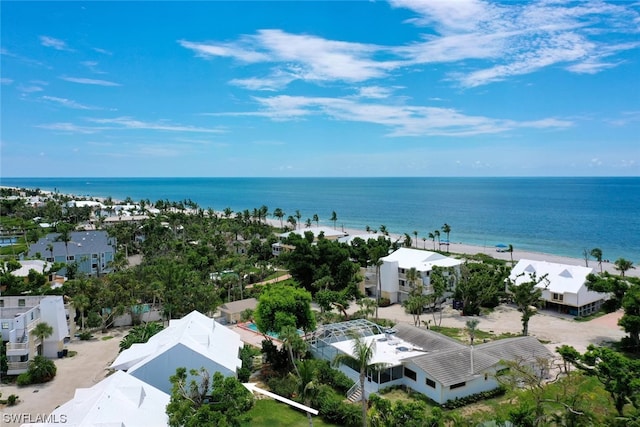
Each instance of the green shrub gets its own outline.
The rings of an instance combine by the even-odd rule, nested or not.
[[[29,372],[25,372],[20,374],[19,374],[16,381],[17,385],[21,386],[25,386],[31,384],[31,376]]]
[[[353,385],[355,382],[340,371],[331,367],[328,361],[324,360],[317,360],[316,374],[319,382],[330,386],[340,393],[345,394]]]
[[[361,423],[361,407],[358,405],[346,403],[340,396],[325,389],[320,393],[321,395],[318,400],[319,413],[325,421],[342,426],[351,427],[358,427]]]
[[[92,328],[97,328],[101,326],[103,321],[102,317],[96,312],[91,312],[88,314],[87,321],[87,327]]]
[[[53,361],[48,359],[43,356],[36,356],[33,360],[29,362],[28,371],[30,377],[31,383],[42,383],[47,382],[51,380],[55,377],[57,371],[57,367]]]
[[[440,406],[446,409],[454,409],[484,400],[490,399],[495,397],[504,395],[506,391],[506,387],[501,386],[495,389],[478,393],[464,397],[451,400],[449,400]]]
[[[89,340],[93,337],[90,331],[83,331],[78,334],[80,340]]]
[[[379,307],[387,307],[391,305],[391,302],[389,298],[381,297],[379,300]]]
[[[288,375],[284,377],[273,377],[267,380],[267,384],[272,392],[279,395],[287,398],[291,398],[297,390],[297,380],[293,375]]]
[[[12,394],[8,397],[7,401],[7,405],[10,406],[14,406],[16,405],[18,400],[18,396],[14,394]]]

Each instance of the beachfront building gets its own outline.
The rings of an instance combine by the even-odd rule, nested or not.
[[[305,237],[306,233],[311,233],[313,236],[313,242],[317,241],[321,234],[327,240],[337,240],[348,235],[346,232],[328,227],[324,227],[309,227],[302,229],[298,229],[282,233],[278,235],[279,241],[272,244],[272,253],[275,257],[281,254],[281,253],[293,250],[295,247],[286,243],[287,239],[293,234],[301,237]]]
[[[65,308],[62,296],[6,296],[0,297],[0,330],[2,334],[2,339],[6,344],[6,353],[8,364],[7,375],[17,375],[26,371],[29,363],[35,356],[40,354],[50,358],[58,357],[64,349],[64,343],[70,339],[70,331],[68,321],[68,312]],[[53,333],[42,341],[30,332],[40,323],[46,323],[53,328]]]
[[[166,412],[166,408],[170,400],[170,395],[122,371],[118,371],[89,388],[82,388],[76,389],[73,399],[56,408],[43,422],[27,424],[31,427],[50,427],[63,425],[76,426],[124,426],[128,427],[169,426],[169,421]]]
[[[542,298],[545,303],[545,308],[559,312],[576,316],[586,316],[599,310],[604,301],[609,298],[608,294],[591,291],[586,288],[587,276],[595,271],[592,268],[541,261],[535,261],[522,258],[511,271],[507,285],[512,282],[517,285],[531,281],[534,277],[541,282],[536,286],[542,290]]]
[[[116,248],[116,240],[108,235],[107,231],[100,230],[96,231],[78,231],[70,233],[70,240],[66,243],[59,240],[60,233],[52,233],[40,239],[29,248],[28,257],[33,258],[40,257],[51,263],[56,262],[68,264],[76,263],[78,273],[83,273],[89,276],[98,276],[111,272],[110,262],[114,259]]]
[[[171,384],[168,378],[175,374],[177,368],[185,366],[187,370],[205,368],[211,377],[215,372],[219,372],[226,376],[235,376],[237,371],[241,366],[239,352],[243,345],[238,334],[197,311],[193,311],[181,319],[170,320],[169,327],[150,338],[147,343],[139,344],[134,344],[128,349],[119,354],[110,369],[127,371],[131,375],[153,386],[166,393],[171,393]]]
[[[441,404],[451,400],[498,388],[499,384],[494,375],[504,367],[502,361],[517,361],[532,368],[546,377],[545,364],[539,365],[541,360],[550,360],[553,354],[535,338],[530,336],[511,338],[469,346],[435,332],[406,324],[398,324],[392,329],[384,329],[364,318],[335,324],[322,325],[313,335],[310,342],[311,351],[316,357],[331,361],[340,353],[353,355],[353,335],[361,336],[369,346],[373,341],[374,353],[371,364],[381,363],[385,367],[381,370],[371,370],[367,372],[364,391],[366,396],[391,386],[404,386],[422,394]],[[354,402],[363,392],[360,388],[358,367],[342,364],[338,368],[355,382],[347,397]]]
[[[381,297],[389,299],[391,303],[401,303],[408,299],[411,287],[405,275],[411,268],[415,268],[419,275],[423,289],[424,294],[429,294],[433,292],[430,280],[431,272],[434,266],[443,267],[451,267],[458,270],[463,261],[434,252],[408,248],[401,248],[387,256],[380,259],[383,263],[380,267]],[[376,296],[378,287],[377,273],[374,267],[370,267],[365,274],[364,289],[367,296]]]

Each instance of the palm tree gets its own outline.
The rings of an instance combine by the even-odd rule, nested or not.
[[[600,267],[601,274],[603,271],[602,262],[603,254],[602,250],[599,248],[593,248],[590,252],[591,256],[592,256],[597,260]]]
[[[620,271],[622,277],[625,277],[625,272],[631,269],[635,269],[635,266],[633,266],[633,262],[625,259],[624,258],[620,258],[616,260],[614,264],[615,264],[614,268],[619,271]]]
[[[80,312],[81,320],[81,329],[84,329],[84,321],[85,317],[84,314],[85,310],[89,307],[90,303],[88,296],[81,294],[77,294],[72,300],[72,305]]]
[[[415,241],[416,248],[418,248],[418,231],[415,231],[414,229],[413,233]]]
[[[307,346],[300,336],[297,330],[294,326],[286,326],[278,333],[279,338],[285,346],[288,352],[290,360],[299,379],[300,377],[300,373],[298,369],[297,362],[296,364],[297,359],[294,355],[294,351],[298,353],[304,352]]]
[[[316,221],[316,227],[319,227],[319,217],[317,213],[315,214],[314,214],[312,219],[315,223]]]
[[[422,237],[423,245],[423,249],[427,250],[426,249],[426,242],[427,238],[426,237]]]
[[[338,218],[337,217],[337,213],[334,211],[332,211],[332,214],[330,220],[331,221],[334,223],[334,229],[336,229],[336,223]]]
[[[226,207],[223,211],[223,213],[226,219],[229,219],[231,216],[233,212],[233,211],[230,207]]]
[[[367,427],[367,402],[365,390],[365,380],[367,371],[371,370],[378,371],[386,365],[379,363],[371,363],[376,351],[375,348],[375,340],[371,340],[368,344],[363,337],[352,332],[353,341],[352,344],[352,354],[343,353],[339,354],[335,357],[333,362],[335,366],[345,363],[358,368],[359,372],[359,379],[361,391],[362,415],[362,426]]]
[[[294,228],[294,231],[297,227],[297,222],[295,217],[290,215],[288,218],[287,222],[290,224],[291,224],[293,230]]]
[[[308,228],[312,227],[311,226],[312,221],[310,220],[312,219],[308,218],[307,219],[305,223],[305,227]]]
[[[300,220],[302,216],[301,212],[298,210],[296,210],[295,213],[294,217],[295,217],[297,221],[296,224],[300,224]]]
[[[471,319],[466,321],[466,328],[469,335],[470,341],[470,345],[473,346],[475,337],[476,328],[479,323],[479,319]]]
[[[436,239],[437,237],[438,243],[438,250],[441,250],[440,239],[440,231],[438,230],[434,230],[434,235]]]
[[[44,340],[53,334],[53,327],[45,322],[40,322],[32,329],[31,334],[38,338],[41,343],[39,347],[39,351],[38,354],[42,354],[42,348],[44,344]]]
[[[512,244],[509,244],[507,250],[510,254],[510,256],[512,267],[514,266],[513,253],[514,248]]]
[[[52,243],[48,243],[46,247],[46,250],[50,252],[50,257],[52,262],[54,262],[54,257],[53,252],[54,248]]]
[[[274,208],[273,215],[274,217],[279,219],[281,224],[281,228],[283,228],[283,218],[285,215],[284,211],[280,208],[276,208],[275,210]]]
[[[299,380],[298,381],[297,394],[305,406],[310,406],[311,402],[318,394],[319,390],[318,385],[315,381],[315,370],[313,361],[309,360],[305,360],[298,363]],[[310,427],[313,427],[313,419],[311,413],[307,412],[307,415]]]
[[[433,249],[435,252],[435,234],[433,232],[429,232],[428,234],[428,238],[432,240],[433,244]]]
[[[66,255],[66,259],[65,262],[67,262],[69,257],[68,252],[68,245],[69,243],[72,239],[71,233],[72,231],[72,227],[68,224],[62,224],[59,228],[59,234],[56,238],[55,240],[58,241],[64,242],[65,246]]]
[[[447,252],[449,252],[449,247],[450,242],[449,237],[451,229],[450,224],[449,226],[446,222],[442,227],[442,231],[446,234],[446,238]]]
[[[405,233],[404,244],[405,247],[411,247],[412,245],[412,241],[411,236],[407,233]]]
[[[385,225],[381,225],[379,229],[380,231],[383,235],[387,235],[389,234],[386,226]]]

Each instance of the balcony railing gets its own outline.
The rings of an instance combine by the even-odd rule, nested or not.
[[[29,344],[28,342],[22,343],[15,343],[9,342],[6,347],[7,351],[14,350],[24,350],[28,349]]]
[[[26,371],[28,368],[28,363],[30,362],[26,361],[28,362],[8,362],[7,364],[8,368],[8,372],[13,371]]]

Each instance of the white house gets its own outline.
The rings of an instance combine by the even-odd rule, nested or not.
[[[374,353],[371,363],[381,363],[385,365],[385,369],[367,372],[364,391],[366,395],[394,385],[401,385],[412,389],[441,404],[453,399],[495,389],[500,386],[495,377],[496,372],[503,368],[501,361],[508,360],[518,361],[539,369],[538,359],[550,359],[553,354],[535,338],[530,336],[505,339],[476,345],[472,347],[432,331],[405,324],[398,324],[392,329],[384,330],[377,325],[364,319],[350,321],[327,325],[318,329],[310,342],[312,353],[317,357],[332,361],[340,353],[353,355],[353,333],[359,335],[369,345],[374,341]],[[343,364],[338,368],[355,382],[347,397],[361,394],[358,368]]]
[[[8,364],[7,375],[17,375],[26,371],[30,360],[39,354],[52,358],[56,357],[63,351],[65,342],[71,338],[68,323],[68,314],[65,308],[62,296],[6,296],[0,298],[0,328],[2,335],[2,340],[6,342],[6,352]],[[31,333],[38,323],[46,323],[53,328],[53,333],[42,342]]]
[[[50,427],[63,425],[74,426],[115,426],[138,427],[154,426],[159,427],[168,426],[168,417],[166,413],[166,407],[170,400],[170,395],[122,371],[118,371],[89,388],[76,389],[74,398],[55,409],[43,422],[24,424],[29,427]]]
[[[463,260],[451,258],[435,252],[408,248],[401,248],[387,256],[380,259],[384,263],[380,266],[381,296],[387,298],[393,303],[405,301],[408,297],[411,288],[406,278],[406,272],[412,268],[416,269],[422,282],[424,293],[427,294],[433,292],[430,280],[431,272],[434,266],[443,267],[452,267],[457,270],[463,262]],[[369,283],[376,283],[376,280],[370,280]]]
[[[111,366],[112,369],[122,370],[166,393],[171,393],[171,384],[168,378],[175,374],[177,368],[184,366],[187,370],[205,368],[211,376],[215,372],[220,372],[225,376],[235,376],[237,369],[241,367],[239,352],[243,345],[238,334],[197,311],[194,311],[181,319],[171,320],[168,328],[150,338],[147,343],[133,345],[118,356]]]
[[[601,293],[588,290],[586,286],[587,276],[595,271],[592,268],[554,263],[543,261],[537,261],[521,259],[512,270],[509,276],[509,280],[517,285],[531,281],[535,277],[536,281],[543,278],[537,286],[542,289],[542,297],[545,302],[545,308],[573,315],[582,316],[590,314],[599,310],[603,302],[608,298],[608,294]]]
[[[39,260],[19,260],[20,266],[22,267],[18,269],[11,272],[13,276],[26,278],[31,270],[33,270],[40,274],[45,274],[52,264],[45,261]]]

